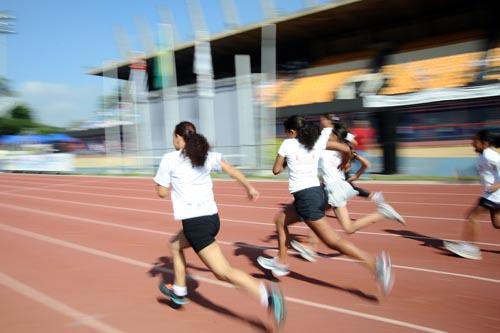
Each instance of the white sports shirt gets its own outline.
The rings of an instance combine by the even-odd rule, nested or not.
[[[289,185],[289,192],[292,193],[311,187],[320,186],[318,175],[318,163],[321,151],[325,149],[328,140],[328,136],[324,139],[323,131],[312,150],[308,151],[296,138],[285,139],[282,143],[279,149],[278,154],[286,159],[288,171]]]
[[[171,185],[171,197],[174,213],[174,219],[181,220],[196,217],[216,214],[218,211],[214,198],[213,189],[213,184],[209,173],[214,170],[218,171],[221,170],[221,161],[222,157],[220,153],[213,152],[209,152],[204,166],[200,167],[193,167],[190,160],[179,151],[174,151],[164,155],[161,161],[154,180],[157,184],[169,188]]]
[[[500,182],[500,156],[495,150],[491,148],[487,148],[479,155],[476,166],[478,172],[480,177],[481,183],[484,185],[485,189],[482,195],[484,198],[496,203],[500,203],[500,190],[493,192],[489,192],[488,188],[495,183]]]

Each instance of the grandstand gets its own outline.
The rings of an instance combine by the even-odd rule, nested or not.
[[[253,90],[253,117],[258,118],[262,111],[259,102],[271,110],[276,108],[277,125],[281,119],[297,112],[314,117],[327,112],[337,113],[348,122],[359,117],[369,120],[377,131],[384,156],[383,172],[392,173],[398,171],[395,156],[398,143],[411,141],[462,140],[468,138],[470,131],[457,129],[485,127],[498,129],[499,115],[500,46],[498,37],[499,25],[493,1],[441,0],[345,0],[314,7],[300,13],[271,19],[263,22],[214,35],[209,38],[215,81],[215,122],[222,136],[217,138],[216,145],[227,148],[229,153],[241,154],[241,150],[229,148],[242,140],[238,135],[238,106],[236,102],[235,55],[249,55]],[[183,119],[199,122],[195,104],[196,76],[193,70],[195,42],[178,45],[174,47],[176,80],[180,90],[179,103]],[[266,71],[262,64],[262,28],[271,25],[276,27],[275,57],[276,61],[276,80],[262,83],[261,74]],[[149,98],[154,110],[162,110],[154,92],[162,89],[154,81],[158,54],[150,54],[143,57],[147,64]],[[99,68],[90,72],[94,75],[104,75],[114,71],[118,79],[129,80],[132,60],[128,59],[111,68]],[[260,139],[257,128],[254,142],[261,146],[268,144]],[[165,127],[158,127],[157,131],[164,132]]]

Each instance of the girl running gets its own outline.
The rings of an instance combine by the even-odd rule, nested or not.
[[[176,150],[163,156],[155,178],[157,195],[162,198],[166,197],[171,186],[171,197],[175,220],[182,220],[182,229],[170,242],[174,273],[173,285],[166,285],[162,282],[159,287],[161,292],[177,304],[182,305],[187,302],[186,271],[186,262],[184,254],[184,248],[192,247],[204,264],[213,272],[217,279],[229,282],[234,286],[241,289],[271,311],[278,327],[283,326],[285,317],[284,298],[280,290],[275,284],[267,286],[244,272],[230,266],[215,239],[220,227],[218,211],[214,198],[212,181],[210,175],[211,171],[221,169],[237,180],[244,187],[249,199],[255,201],[260,194],[247,180],[242,173],[227,162],[223,160],[220,153],[209,152],[209,145],[205,137],[197,133],[194,125],[186,120],[176,125],[173,135],[173,143]]]
[[[324,217],[326,201],[325,193],[320,185],[317,173],[319,157],[322,150],[326,149],[339,151],[347,154],[351,152],[347,144],[324,140],[324,136],[320,138],[319,126],[308,123],[301,116],[294,116],[289,118],[283,123],[288,137],[280,147],[273,168],[273,173],[276,175],[283,171],[285,162],[288,168],[289,190],[294,197],[293,205],[289,205],[275,217],[275,224],[277,229],[279,250],[278,257],[273,258],[259,257],[258,262],[263,268],[268,269],[277,277],[289,274],[287,259],[287,252],[288,226],[302,219],[320,239],[327,246],[360,261],[367,269],[375,275],[384,294],[389,294],[393,283],[390,258],[384,251],[375,258],[359,249],[349,242],[339,237]]]
[[[319,166],[328,199],[328,203],[334,211],[339,222],[346,233],[351,234],[369,225],[385,218],[398,221],[404,225],[404,219],[388,204],[384,202],[377,203],[377,211],[352,221],[346,206],[347,201],[359,193],[346,179],[342,164],[342,156],[338,151],[324,150],[320,154]],[[297,241],[291,240],[291,246],[305,259],[309,261],[315,261],[317,255],[315,249],[319,240],[310,232],[309,241],[309,248]],[[329,138],[330,142],[344,142],[348,134],[346,127],[336,125]],[[360,155],[361,169],[365,168],[369,162]],[[363,171],[357,170],[356,175]],[[357,154],[353,153],[354,157]]]
[[[494,134],[486,130],[480,130],[474,137],[472,141],[472,145],[474,149],[479,155],[476,166],[481,182],[484,186],[484,191],[476,205],[467,214],[467,221],[463,230],[463,239],[466,241],[458,242],[444,241],[444,247],[450,251],[464,258],[479,260],[482,258],[480,248],[470,243],[476,241],[478,232],[478,222],[479,216],[485,213],[489,213],[493,228],[500,229],[500,155],[492,148],[498,145],[498,140]]]

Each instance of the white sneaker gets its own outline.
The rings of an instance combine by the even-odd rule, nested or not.
[[[388,254],[383,250],[376,258],[376,268],[377,280],[382,291],[384,295],[388,295],[392,289],[394,283],[394,279],[392,273],[392,267],[390,258]]]
[[[301,257],[310,262],[315,262],[318,255],[315,251],[305,246],[299,242],[295,240],[291,240],[290,244],[294,250],[295,249],[298,252]]]
[[[461,242],[443,241],[444,247],[451,252],[461,257],[469,259],[477,260],[481,260],[482,258],[480,250],[478,247],[473,245],[466,242]]]
[[[285,276],[289,274],[290,272],[287,265],[280,264],[277,257],[272,258],[268,258],[261,256],[257,257],[257,261],[261,267],[272,271],[273,276],[278,277]]]
[[[402,216],[390,205],[386,203],[383,203],[378,205],[378,212],[388,219],[395,220],[401,224],[406,226],[406,222]]]
[[[385,199],[382,193],[383,192],[374,192],[371,198],[372,201],[378,206],[385,203]]]

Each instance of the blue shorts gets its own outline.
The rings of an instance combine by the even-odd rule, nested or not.
[[[214,242],[215,242],[215,237],[218,233],[220,228],[220,221],[218,213],[213,215],[203,216],[186,219],[182,220],[183,230],[184,235],[193,249],[197,253]]]
[[[292,193],[295,199],[293,204],[299,216],[305,221],[315,221],[319,220],[325,216],[325,209],[327,204],[327,200],[324,189],[320,186],[308,188]]]

